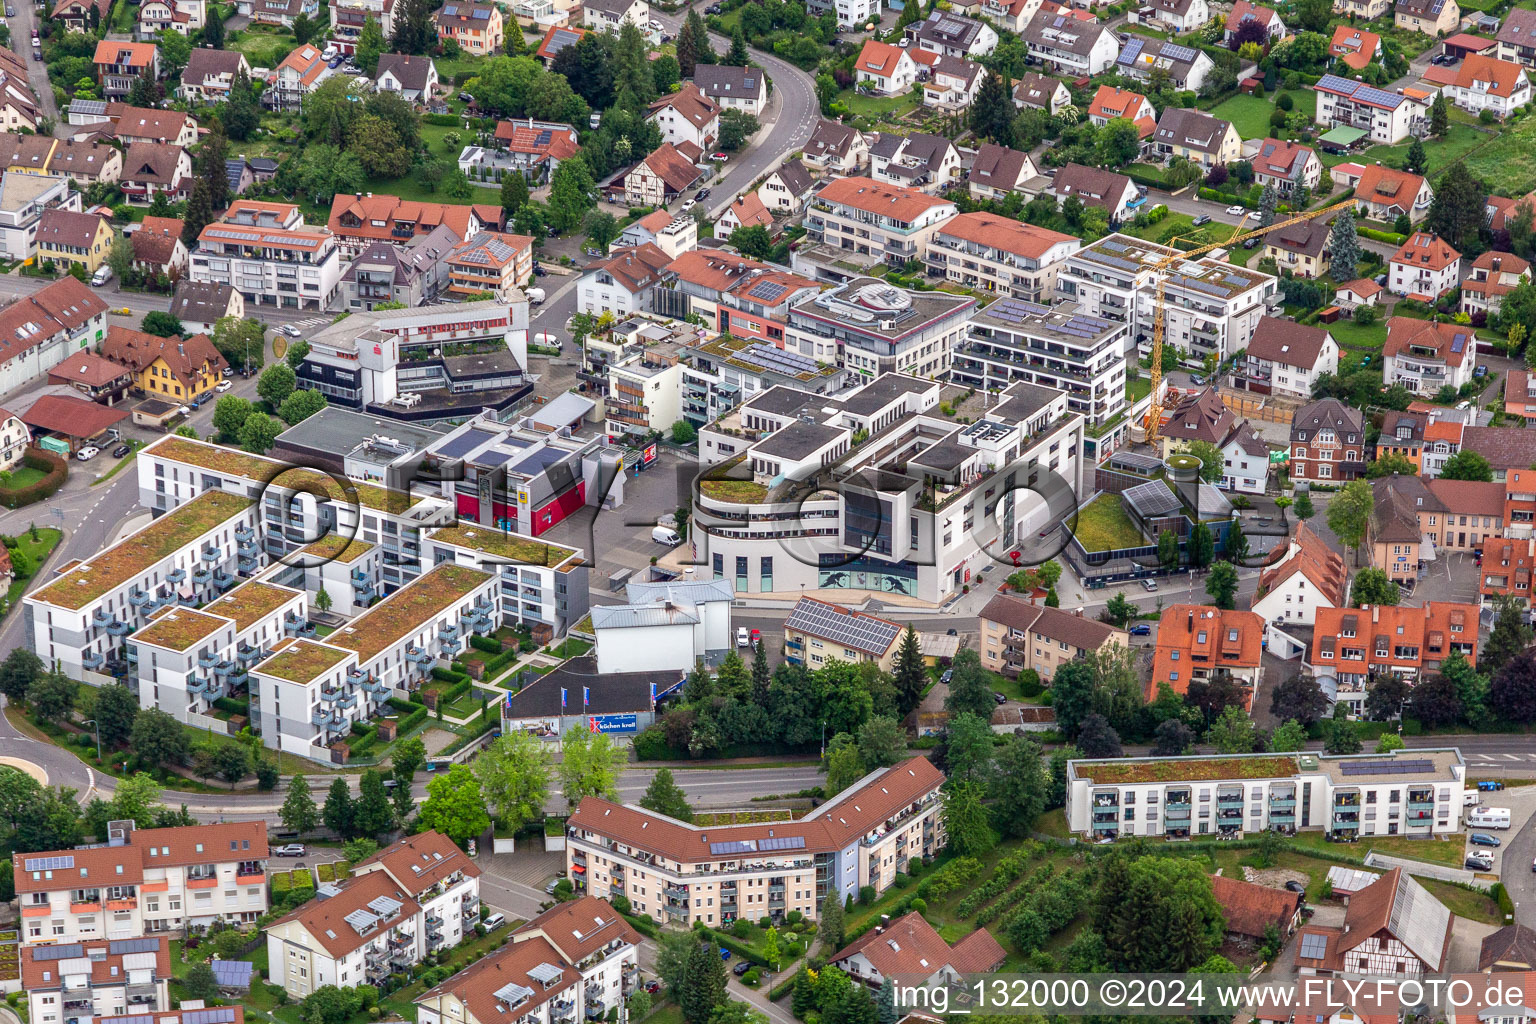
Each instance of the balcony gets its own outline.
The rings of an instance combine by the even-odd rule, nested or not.
[[[84,668],[94,671],[102,667],[105,662],[104,656],[94,651],[88,650],[82,652],[81,663]]]
[[[105,906],[108,911],[130,911],[137,908],[138,902],[136,898],[130,897],[128,898],[112,899],[107,901]]]
[[[102,908],[102,903],[98,900],[89,900],[91,901],[70,902],[70,912],[76,914],[99,912]]]
[[[170,571],[166,575],[166,582],[172,585],[176,585],[185,581],[187,577],[186,571],[182,569],[178,568]]]
[[[210,889],[215,888],[218,884],[218,880],[216,876],[212,875],[207,876],[193,877],[188,877],[185,883],[187,889]]]
[[[1217,803],[1218,807],[1229,808],[1241,808],[1244,803],[1244,797],[1240,794],[1224,794],[1218,796]]]

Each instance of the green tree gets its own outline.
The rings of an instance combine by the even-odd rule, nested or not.
[[[1427,162],[1427,155],[1421,139],[1415,137],[1411,142],[1405,158],[1404,169],[1413,173],[1421,175],[1425,173]]]
[[[241,744],[225,742],[216,746],[213,751],[214,764],[220,777],[230,784],[231,789],[249,773],[251,765],[250,750]]]
[[[529,191],[525,177],[520,173],[508,173],[503,178],[500,191],[500,200],[502,209],[509,219],[529,201]]]
[[[1327,710],[1328,701],[1315,678],[1307,673],[1287,675],[1275,685],[1271,692],[1271,715],[1279,721],[1295,721],[1307,728],[1321,719]]]
[[[420,819],[423,824],[445,835],[462,847],[471,838],[482,834],[491,824],[479,782],[467,765],[455,764],[445,773],[437,773],[427,785],[427,798],[420,807]]]
[[[263,327],[259,321],[231,316],[217,319],[211,339],[219,352],[232,367],[255,370],[260,368],[264,361],[264,342]],[[178,320],[176,333],[181,333]]]
[[[697,11],[690,8],[677,37],[676,46],[677,58],[682,76],[688,79],[693,79],[697,64],[701,63],[710,64],[714,63],[714,54],[708,38],[707,30]]]
[[[975,856],[990,850],[996,843],[997,837],[990,824],[988,813],[983,802],[984,790],[978,782],[962,782],[952,787],[944,802],[943,815],[950,848],[959,856]]]
[[[664,767],[657,770],[640,802],[641,806],[656,813],[684,822],[693,822],[693,811],[682,789],[678,786],[670,769]]]
[[[370,77],[375,76],[380,55],[386,51],[387,44],[378,19],[369,13],[366,18],[355,45],[354,58],[361,69]]]
[[[1197,568],[1210,565],[1214,558],[1214,539],[1208,525],[1203,522],[1197,522],[1190,530],[1187,547],[1190,565]]]
[[[1240,708],[1230,707],[1209,727],[1203,741],[1214,746],[1217,752],[1223,754],[1241,754],[1252,753],[1256,747],[1257,739],[1255,726],[1250,716]]]
[[[366,171],[374,177],[400,178],[410,171],[414,163],[414,155],[393,126],[381,118],[368,113],[355,120],[348,133],[348,148],[359,160]]]
[[[761,126],[757,117],[745,111],[732,109],[727,109],[720,114],[720,130],[717,143],[721,149],[730,152],[738,151],[759,131]]]
[[[1444,137],[1448,131],[1449,113],[1449,105],[1444,93],[1437,93],[1431,107],[1431,131],[1434,135]]]
[[[1308,491],[1301,491],[1295,498],[1291,511],[1299,520],[1304,521],[1316,514]]]
[[[887,717],[871,717],[859,727],[857,741],[861,762],[869,770],[895,765],[905,758],[907,751],[907,736],[905,731],[895,719]]]
[[[1328,525],[1338,539],[1347,547],[1355,551],[1356,564],[1358,564],[1358,547],[1366,535],[1374,507],[1374,495],[1369,483],[1356,479],[1347,484],[1330,502],[1326,515]]]
[[[295,774],[291,778],[279,816],[285,828],[303,835],[313,832],[318,822],[318,813],[307,780],[303,774]]]
[[[1212,565],[1206,580],[1205,589],[1216,608],[1231,610],[1235,608],[1235,597],[1238,585],[1237,569],[1230,562],[1222,561]]]
[[[237,74],[230,90],[228,100],[219,108],[218,115],[229,138],[238,141],[247,141],[260,124],[260,110],[254,89],[247,74],[243,70]]]
[[[986,71],[969,111],[969,127],[978,138],[990,140],[1000,146],[1011,146],[1013,142],[1012,122],[1016,112],[1012,98],[1002,78],[995,71]]]
[[[1105,607],[1105,612],[1110,623],[1122,628],[1126,627],[1139,612],[1139,609],[1122,594],[1117,593],[1110,598]]]
[[[606,255],[609,245],[619,236],[620,230],[618,222],[612,214],[602,211],[592,211],[587,216],[585,222],[586,238]]]
[[[293,393],[296,387],[296,373],[285,361],[268,367],[260,376],[257,386],[257,394],[275,410],[279,408],[287,397]]]
[[[1353,210],[1346,210],[1335,216],[1330,233],[1330,273],[1334,280],[1341,284],[1355,279],[1362,257]]]
[[[224,46],[225,34],[222,14],[217,5],[210,5],[207,11],[202,32],[202,44],[209,48],[221,50]]]
[[[912,712],[919,704],[928,681],[917,633],[910,622],[904,631],[895,659],[893,677],[898,696],[898,706],[903,717]]]
[[[1406,747],[1406,743],[1398,733],[1387,732],[1382,734],[1378,739],[1374,752],[1378,754],[1388,754]]]
[[[141,323],[141,330],[145,333],[166,338],[176,337],[185,335],[184,328],[180,320],[172,314],[165,312],[155,311],[146,314]]]
[[[1225,931],[1225,917],[1211,890],[1212,882],[1203,865],[1184,857],[1133,856],[1118,852],[1100,862],[1099,879],[1090,902],[1091,926],[1103,939],[1110,969],[1122,972],[1185,971],[1205,962],[1218,949]]]
[[[575,808],[585,796],[599,796],[614,801],[618,799],[617,782],[627,760],[627,752],[615,746],[606,733],[592,733],[580,728],[572,728],[562,738],[562,760],[557,769],[569,807]]]
[[[1274,223],[1276,208],[1278,204],[1278,193],[1272,184],[1265,184],[1262,190],[1259,205],[1259,227],[1268,227]]]
[[[295,390],[283,401],[278,409],[279,417],[290,426],[298,424],[328,406],[328,400],[324,394],[317,390]]]
[[[952,717],[968,712],[988,721],[995,706],[987,675],[981,665],[979,656],[973,648],[962,648],[952,661],[952,674],[944,706]]]
[[[1357,724],[1336,713],[1335,717],[1327,721],[1325,728],[1324,748],[1326,753],[1336,755],[1346,755],[1359,753],[1362,747]],[[1340,703],[1338,709],[1346,706]]]
[[[1453,455],[1446,461],[1439,475],[1440,479],[1485,482],[1491,482],[1493,478],[1492,468],[1487,459],[1476,451],[1464,448]]]
[[[825,760],[826,780],[823,788],[829,798],[853,786],[866,774],[864,764],[860,758],[858,746],[845,734],[841,734],[842,738],[848,741],[834,749],[830,747]]]
[[[1463,163],[1453,162],[1435,186],[1433,198],[1425,225],[1454,248],[1461,249],[1476,241],[1485,222],[1486,190],[1476,181]]]
[[[1177,567],[1180,560],[1179,541],[1177,536],[1172,530],[1163,529],[1158,536],[1157,547],[1159,564],[1165,569],[1172,569]]]
[[[1034,830],[1036,821],[1045,810],[1050,787],[1050,781],[1039,744],[1032,738],[1017,734],[1010,737],[997,754],[994,814],[995,821],[1004,834],[1020,838],[1026,837]]]
[[[1495,598],[1496,613],[1493,628],[1478,658],[1478,666],[1484,674],[1494,675],[1532,644],[1533,630],[1525,621],[1519,600],[1507,597]],[[1444,675],[1454,663],[1449,655],[1442,662],[1441,671]],[[1450,653],[1464,663],[1459,651],[1454,650]]]
[[[390,803],[382,774],[375,769],[369,768],[364,770],[360,779],[360,795],[354,807],[352,829],[359,836],[372,838],[380,836],[389,831],[394,825],[394,812]]]
[[[1182,755],[1187,752],[1194,742],[1194,733],[1181,719],[1169,718],[1159,723],[1154,733],[1153,755],[1163,757]]]
[[[595,204],[591,196],[595,191],[596,185],[584,159],[579,155],[563,161],[552,176],[548,203],[551,223],[562,232],[570,231],[580,224],[587,211]]]
[[[1287,721],[1275,729],[1270,735],[1267,747],[1269,751],[1274,753],[1295,752],[1303,750],[1307,741],[1307,732],[1300,724],[1294,721]]]
[[[192,248],[205,227],[216,219],[215,206],[211,179],[205,175],[199,175],[194,182],[183,219],[182,242]]]
[[[1418,475],[1418,469],[1402,454],[1391,453],[1384,456],[1379,456],[1368,465],[1366,475],[1368,479],[1375,479],[1387,477],[1394,475],[1413,476]]]
[[[343,838],[351,838],[354,834],[353,824],[355,815],[354,801],[344,778],[336,778],[332,783],[322,810],[321,819],[326,827]]]
[[[189,998],[207,1001],[217,1000],[220,994],[219,987],[211,966],[208,962],[199,960],[193,963],[182,982]]]
[[[1224,543],[1223,557],[1235,566],[1246,564],[1250,555],[1249,545],[1241,524],[1241,518],[1234,518],[1231,522]]]
[[[147,828],[153,824],[156,813],[164,809],[160,805],[162,789],[154,777],[144,772],[137,772],[129,777],[119,780],[109,805],[112,820],[133,820],[136,824]]]
[[[1360,607],[1365,605],[1378,606],[1397,606],[1401,597],[1399,585],[1390,579],[1384,570],[1374,567],[1365,567],[1356,573],[1350,588],[1350,607]]]
[[[818,918],[818,931],[823,951],[833,952],[841,949],[844,942],[844,910],[842,901],[834,887],[828,887]]]
[[[432,22],[432,16],[435,5],[429,0],[402,0],[396,7],[394,17],[394,27],[391,43],[392,52],[414,55],[425,54],[436,42],[436,34]]]
[[[730,66],[746,67],[750,65],[750,58],[747,47],[745,36],[739,24],[733,32],[731,45],[727,55],[721,59],[719,63]]]
[[[765,225],[746,225],[734,229],[728,239],[729,244],[744,256],[765,261],[770,257],[774,244]]]
[[[550,791],[552,757],[542,742],[521,729],[503,734],[472,761],[470,766],[499,824],[515,831],[541,816]]]
[[[167,713],[156,708],[144,708],[136,715],[130,739],[132,748],[139,758],[148,764],[170,768],[180,765],[187,757],[189,745],[186,733],[179,722]]]
[[[1208,483],[1216,484],[1220,482],[1224,474],[1224,458],[1219,448],[1214,444],[1207,441],[1196,440],[1183,443],[1180,450],[1201,460],[1200,479]]]
[[[681,981],[678,999],[685,1024],[708,1024],[714,1009],[726,1002],[726,978],[724,965],[717,947],[712,941],[691,942]]]
[[[215,405],[212,420],[212,425],[218,433],[218,440],[227,443],[238,440],[242,426],[253,410],[253,405],[249,400],[233,395],[223,395]]]
[[[139,707],[137,698],[133,692],[123,685],[115,684],[101,687],[95,691],[95,705],[93,713],[98,734],[104,747],[110,748],[126,742],[130,737],[134,721],[138,713]]]
[[[262,454],[271,448],[281,430],[276,420],[262,412],[252,412],[242,424],[239,441],[243,450],[256,454]]]

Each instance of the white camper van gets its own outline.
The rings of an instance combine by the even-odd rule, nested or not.
[[[1503,830],[1508,830],[1511,826],[1511,814],[1509,808],[1478,807],[1467,815],[1467,827],[1472,828]]]

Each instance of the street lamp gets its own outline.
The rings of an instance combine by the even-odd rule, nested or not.
[[[80,724],[93,726],[95,736],[98,762],[102,757],[99,733],[99,726],[96,720],[86,720]]]

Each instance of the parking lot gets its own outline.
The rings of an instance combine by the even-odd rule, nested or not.
[[[1444,601],[1477,604],[1479,600],[1478,589],[1479,570],[1472,555],[1458,552],[1441,554],[1426,565],[1411,589],[1414,604],[1422,604],[1428,601]]]

